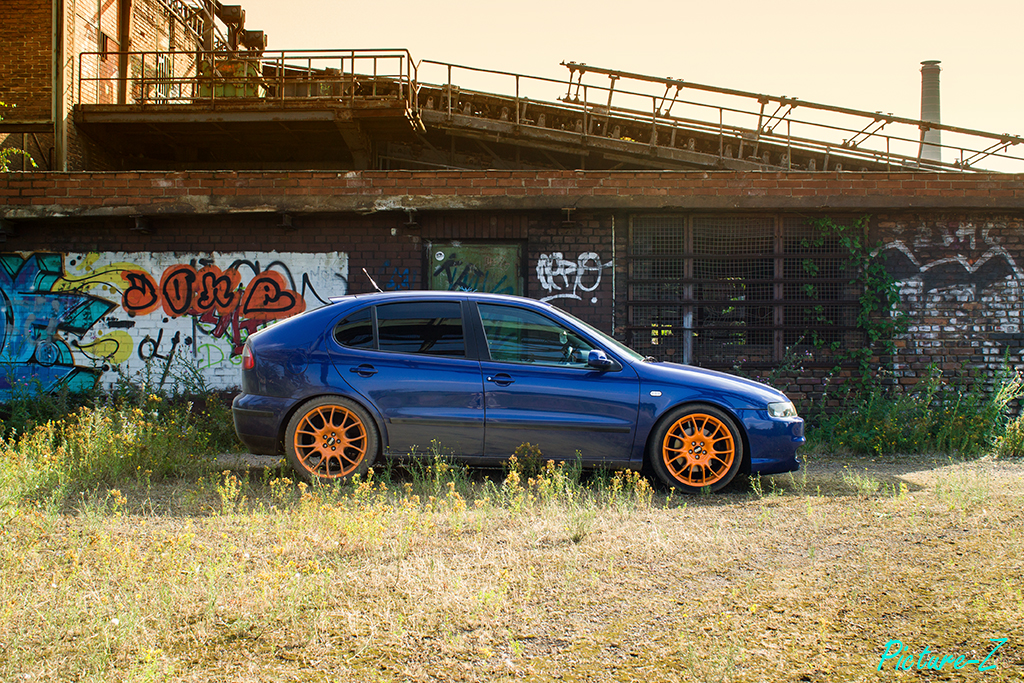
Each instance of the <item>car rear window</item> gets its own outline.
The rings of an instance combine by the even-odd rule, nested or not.
[[[371,308],[366,308],[352,314],[337,325],[334,332],[335,340],[343,346],[354,348],[370,349],[374,348],[374,344]]]

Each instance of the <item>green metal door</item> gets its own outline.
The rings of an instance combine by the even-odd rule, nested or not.
[[[522,295],[524,291],[522,272],[522,245],[513,243],[490,243],[464,244],[451,245],[433,244],[427,247],[428,277],[427,287],[433,290],[470,291]]]

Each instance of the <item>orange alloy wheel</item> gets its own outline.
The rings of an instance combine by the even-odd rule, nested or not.
[[[338,478],[347,476],[357,469],[366,456],[368,439],[366,427],[358,415],[344,406],[328,404],[316,406],[304,414],[296,426],[293,439],[294,452],[300,466],[318,478]]]
[[[662,443],[662,458],[668,472],[673,478],[688,486],[701,487],[712,485],[719,481],[731,471],[736,455],[735,437],[727,425],[715,416],[699,412],[686,415],[675,422],[667,431]]]

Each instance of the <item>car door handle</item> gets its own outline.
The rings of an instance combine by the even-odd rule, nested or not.
[[[500,373],[493,376],[486,377],[487,381],[497,384],[499,386],[507,386],[512,384],[515,380],[511,376],[506,373]]]
[[[363,377],[370,377],[378,372],[374,366],[367,364],[362,364],[358,366],[350,368],[350,372],[355,373]]]

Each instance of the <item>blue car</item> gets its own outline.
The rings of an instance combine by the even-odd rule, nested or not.
[[[583,466],[642,469],[678,491],[720,490],[741,473],[770,474],[798,470],[797,450],[804,441],[803,422],[785,395],[767,386],[722,373],[645,358],[587,324],[549,304],[521,297],[477,293],[423,291],[342,296],[330,305],[292,317],[248,337],[242,354],[242,392],[233,401],[234,426],[241,440],[254,454],[284,454],[295,471],[307,481],[343,479],[366,472],[380,457],[423,453],[435,440],[445,452],[471,464],[492,465],[503,462],[525,441],[539,446],[545,457],[561,460],[581,459]]]

